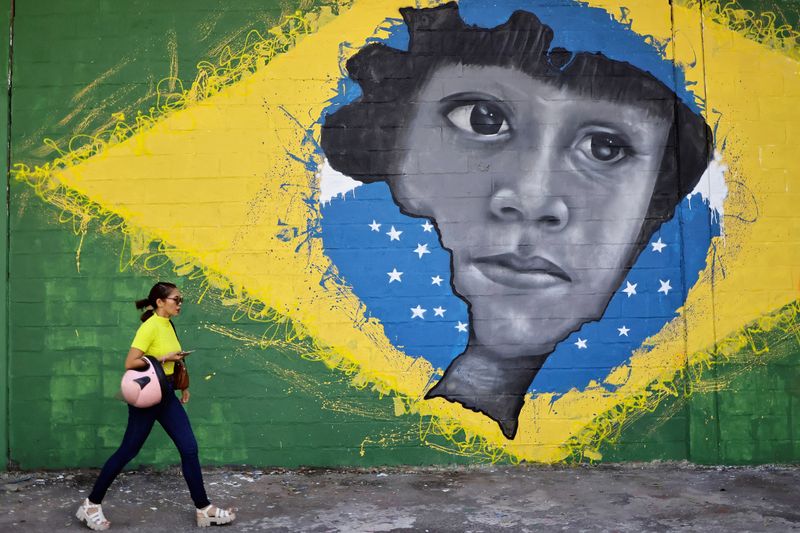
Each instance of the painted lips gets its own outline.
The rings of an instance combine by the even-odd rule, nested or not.
[[[572,279],[564,270],[554,263],[540,256],[524,257],[514,254],[507,253],[483,257],[476,260],[475,265],[485,276],[494,282],[515,288],[527,289],[532,288],[545,288],[565,283],[571,283]]]

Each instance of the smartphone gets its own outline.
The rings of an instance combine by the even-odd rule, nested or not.
[[[179,354],[185,357],[186,356],[194,352],[196,350],[182,350]]]

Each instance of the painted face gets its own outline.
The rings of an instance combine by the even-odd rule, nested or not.
[[[500,67],[474,67],[455,65],[438,68],[420,92],[406,142],[408,153],[400,175],[389,181],[394,197],[407,212],[435,220],[444,246],[452,252],[455,288],[470,304],[473,336],[469,344],[478,344],[502,358],[549,353],[556,343],[588,321],[599,319],[624,275],[649,206],[670,127],[669,121],[652,116],[631,104],[594,99],[548,85],[516,70]]]

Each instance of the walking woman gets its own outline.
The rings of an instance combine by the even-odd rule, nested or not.
[[[197,510],[196,517],[198,527],[231,523],[236,517],[231,509],[220,509],[210,504],[204,487],[198,454],[198,446],[186,413],[182,405],[189,401],[189,390],[183,390],[179,402],[174,394],[170,384],[170,392],[156,405],[146,408],[128,406],[129,414],[127,427],[120,447],[105,463],[89,496],[78,509],[76,516],[92,530],[107,530],[111,525],[103,514],[101,503],[109,487],[128,462],[136,456],[149,435],[155,422],[159,422],[177,447],[181,457],[182,472]],[[183,299],[179,289],[173,283],[159,282],[153,286],[147,298],[135,302],[137,309],[146,309],[141,318],[142,322],[133,340],[125,362],[125,370],[146,368],[149,363],[143,358],[147,355],[157,358],[162,365],[168,382],[173,378],[174,363],[183,359],[189,353],[182,350],[170,319],[180,314]]]

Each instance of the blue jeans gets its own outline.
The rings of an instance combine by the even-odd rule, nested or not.
[[[175,444],[180,454],[183,475],[187,483],[194,504],[199,509],[209,505],[203,482],[199,460],[197,443],[186,412],[174,393],[170,390],[169,394],[157,405],[147,408],[139,408],[128,405],[129,413],[128,424],[120,447],[107,461],[101,471],[89,496],[90,503],[100,504],[111,484],[127,464],[137,455],[150,433],[155,422],[158,421]]]

